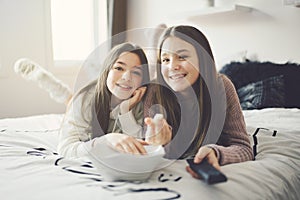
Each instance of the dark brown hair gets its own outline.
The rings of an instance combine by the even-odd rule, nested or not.
[[[211,102],[210,91],[215,89],[215,82],[217,78],[217,74],[213,56],[209,42],[203,33],[194,27],[190,26],[174,26],[166,29],[162,34],[159,42],[158,51],[157,76],[157,80],[161,86],[157,88],[156,99],[163,106],[167,113],[167,121],[173,128],[173,137],[175,136],[180,125],[180,115],[181,115],[179,103],[174,91],[170,88],[168,86],[161,74],[161,61],[160,57],[163,44],[167,38],[173,36],[181,39],[193,45],[197,53],[199,64],[199,71],[200,75],[192,87],[196,95],[199,108],[199,112],[200,121],[197,129],[194,133],[193,140],[187,150],[183,153],[182,157],[193,155],[198,151],[207,133],[211,117],[211,108],[212,104]]]
[[[136,54],[139,58],[143,67],[142,68],[143,75],[142,76],[142,85],[149,83],[150,79],[149,75],[148,62],[145,54],[143,50],[138,46],[134,44],[128,42],[117,45],[110,51],[108,55],[104,61],[102,66],[104,69],[98,79],[95,90],[94,103],[95,114],[92,116],[96,115],[97,121],[94,117],[93,122],[92,122],[94,126],[99,125],[98,129],[94,127],[93,133],[93,137],[108,133],[107,132],[110,116],[111,92],[108,90],[106,82],[109,72],[116,61],[123,52],[128,52]]]

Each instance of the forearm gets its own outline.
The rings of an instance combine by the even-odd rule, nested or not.
[[[246,161],[253,160],[253,154],[252,149],[250,146],[250,145],[243,144],[227,146],[218,145],[214,144],[210,144],[212,145],[208,145],[215,151],[220,165],[224,165],[233,163],[237,163]]]
[[[224,124],[222,133],[217,144],[219,145],[211,145],[216,152],[219,160],[220,165],[223,165],[231,163],[241,162],[253,159],[253,154],[252,149],[250,144],[250,140],[246,130],[246,126],[244,118],[236,91],[233,84],[231,82],[227,77],[223,76],[224,84],[226,92],[227,102],[226,118]]]
[[[69,157],[81,157],[86,155],[86,151],[89,146],[87,142],[91,140],[92,136],[91,119],[91,112],[87,109],[85,115],[81,112],[82,108],[80,106],[76,107],[73,101],[68,108],[62,123],[59,134],[58,147],[57,146],[58,153],[64,156]],[[81,104],[76,105],[82,105]]]
[[[91,132],[88,128],[88,125],[84,126],[84,123],[79,123],[79,121],[76,122],[72,120],[65,119],[65,120],[62,125],[59,135],[58,149],[58,153],[66,157],[76,157],[76,158],[85,156],[87,154],[87,150],[89,149],[91,138]]]
[[[70,158],[76,158],[85,157],[88,155],[91,148],[92,140],[84,142],[84,141],[73,140],[69,138],[70,139],[60,141],[57,149],[59,154],[65,157]]]

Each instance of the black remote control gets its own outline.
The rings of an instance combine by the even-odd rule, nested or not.
[[[196,173],[197,173],[200,178],[208,184],[213,184],[227,181],[227,177],[221,172],[215,168],[210,164],[208,162],[206,159],[204,160],[200,163],[194,163],[193,159],[187,159],[187,161],[191,169]]]

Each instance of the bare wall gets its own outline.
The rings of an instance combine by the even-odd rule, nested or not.
[[[43,66],[51,70],[48,62],[47,61],[47,51],[45,19],[45,4],[48,0],[39,1],[41,0],[0,0],[0,25],[1,29],[0,34],[0,89],[1,96],[0,101],[0,118],[28,116],[36,114],[57,113],[63,113],[65,110],[65,106],[50,99],[49,94],[37,87],[35,83],[24,80],[18,75],[14,73],[13,66],[15,61],[23,57],[31,58]],[[76,72],[71,72],[70,70],[69,74],[55,74],[62,80],[71,85],[73,82]]]
[[[153,27],[161,23],[168,23],[166,25],[187,24],[196,26],[206,34],[212,46],[218,69],[222,66],[233,59],[237,60],[246,55],[248,58],[257,59],[262,61],[267,60],[275,62],[287,62],[287,61],[300,63],[300,55],[299,51],[300,37],[300,8],[293,6],[284,5],[283,0],[215,0],[216,8],[220,7],[227,8],[227,11],[210,14],[205,14],[205,10],[207,6],[203,1],[196,1],[190,0],[178,1],[166,0],[162,1],[158,0],[146,0],[142,1],[134,0],[129,0],[128,10],[128,29],[147,27]],[[239,5],[246,6],[246,9],[233,9],[235,4]]]
[[[269,60],[279,62],[294,61],[300,63],[299,45],[300,41],[300,8],[284,5],[282,0],[215,0],[216,6],[227,6],[236,3],[249,6],[254,9],[250,12],[230,11],[212,15],[204,15],[200,14],[209,3],[204,0],[128,0],[128,29],[152,27],[160,23],[165,23],[169,25],[185,23],[197,26],[206,33],[211,44],[219,67],[230,60],[238,58],[246,51],[248,55],[254,54],[261,60]],[[0,118],[25,116],[37,114],[56,113],[64,113],[65,106],[57,103],[50,99],[48,94],[42,90],[34,83],[24,80],[13,72],[13,65],[16,60],[22,57],[29,57],[50,70],[52,69],[47,58],[47,36],[45,24],[46,11],[45,4],[51,0],[0,0],[0,90],[1,94],[0,103]],[[55,75],[67,83],[72,87],[77,74],[75,70],[64,74],[55,72]]]

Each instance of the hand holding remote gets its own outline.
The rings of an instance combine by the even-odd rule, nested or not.
[[[223,173],[216,169],[210,164],[209,164],[207,160],[205,159],[200,163],[194,163],[193,159],[187,159],[187,161],[190,167],[198,176],[202,178],[202,180],[208,184],[213,184],[227,181],[227,178]]]

